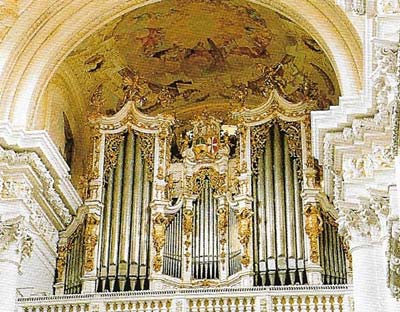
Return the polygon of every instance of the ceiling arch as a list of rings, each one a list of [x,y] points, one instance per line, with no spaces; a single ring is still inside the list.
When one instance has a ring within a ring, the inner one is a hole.
[[[103,25],[121,15],[138,7],[149,4],[155,1],[126,1],[122,3],[116,0],[102,1],[82,1],[72,0],[67,3],[48,8],[38,2],[23,13],[19,21],[20,27],[14,27],[8,34],[1,47],[0,53],[5,56],[4,61],[0,66],[2,70],[3,90],[1,100],[6,109],[2,111],[2,119],[10,120],[15,126],[27,127],[31,113],[37,104],[44,89],[59,65],[77,45]],[[333,65],[338,75],[343,95],[355,94],[361,87],[360,79],[361,71],[360,61],[354,60],[361,60],[361,46],[355,32],[346,25],[340,24],[333,22],[330,18],[341,16],[346,19],[341,10],[331,4],[317,4],[324,8],[319,9],[313,1],[291,1],[259,1],[259,3],[271,7],[306,28],[307,32],[311,33],[331,59]]]
[[[293,103],[316,100],[320,109],[327,109],[331,105],[337,104],[340,91],[335,72],[324,50],[309,34],[287,17],[261,5],[241,0],[166,0],[139,8],[116,19],[88,38],[71,52],[64,62],[73,71],[86,98],[102,84],[109,110],[118,110],[124,98],[133,96],[125,91],[135,88],[135,97],[140,100],[140,109],[147,114],[166,112],[181,115],[181,111],[194,108],[225,112],[235,105],[259,106],[274,88],[280,95]]]

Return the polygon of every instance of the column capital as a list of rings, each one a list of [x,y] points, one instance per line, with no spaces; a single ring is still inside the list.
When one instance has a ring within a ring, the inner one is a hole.
[[[33,237],[29,234],[28,225],[26,221],[25,222],[25,217],[20,215],[6,219],[5,217],[0,215],[0,259],[14,263],[18,266],[18,270],[21,267],[23,260],[31,256],[33,248]]]
[[[371,194],[370,198],[360,198],[358,203],[354,203],[342,201],[338,201],[336,204],[339,212],[339,217],[337,221],[339,225],[339,232],[344,238],[350,242],[351,249],[361,245],[379,243],[387,236],[387,225],[390,209],[389,197],[386,192],[370,190]]]

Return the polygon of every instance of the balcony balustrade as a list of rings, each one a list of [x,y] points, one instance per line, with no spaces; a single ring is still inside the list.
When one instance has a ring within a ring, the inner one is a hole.
[[[22,297],[17,299],[18,312],[293,312],[352,312],[352,287],[347,285],[309,286],[304,284],[303,286],[282,286],[235,288],[211,288],[129,292],[109,293],[101,293],[55,296],[44,296]]]

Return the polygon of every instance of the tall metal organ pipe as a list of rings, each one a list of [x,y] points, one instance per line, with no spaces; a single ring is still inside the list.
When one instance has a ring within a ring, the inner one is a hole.
[[[259,259],[259,263],[255,267],[255,285],[280,285],[301,283],[299,269],[304,269],[302,259],[304,259],[303,253],[304,239],[302,224],[303,215],[300,194],[300,183],[298,179],[294,160],[290,155],[288,140],[285,134],[280,130],[278,124],[270,128],[266,141],[264,151],[258,162],[258,170],[252,186],[256,189],[257,205],[255,210],[254,223],[255,240],[254,245],[254,259]]]
[[[133,131],[125,134],[119,147],[117,161],[115,167],[111,169],[104,187],[104,205],[101,222],[100,255],[100,266],[97,291],[115,291],[148,289],[149,285],[148,278],[149,272],[148,267],[149,263],[150,231],[149,223],[150,217],[149,205],[151,196],[151,188],[145,172],[146,164],[141,154],[139,138]]]

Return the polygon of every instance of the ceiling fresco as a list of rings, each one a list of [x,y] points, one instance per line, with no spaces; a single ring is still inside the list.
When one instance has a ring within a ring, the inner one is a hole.
[[[138,100],[141,111],[152,114],[163,112],[180,113],[206,108],[210,111],[225,111],[236,105],[251,107],[261,104],[273,88],[291,102],[317,100],[321,110],[337,103],[340,92],[334,71],[328,59],[316,41],[297,25],[274,11],[246,1],[228,0],[166,0],[137,9],[114,21],[87,39],[71,53],[66,62],[80,83],[88,97],[101,84],[104,90],[108,110],[116,110],[128,99]]]

